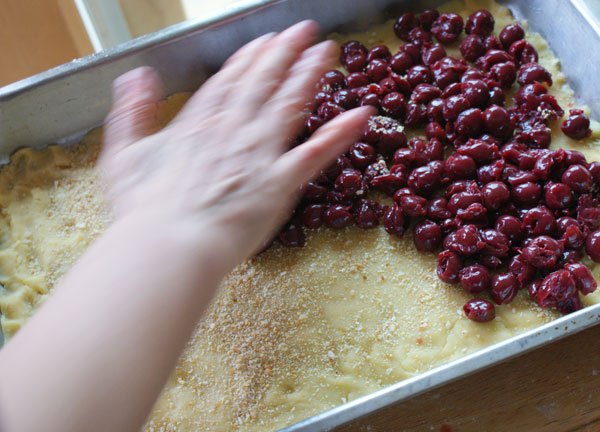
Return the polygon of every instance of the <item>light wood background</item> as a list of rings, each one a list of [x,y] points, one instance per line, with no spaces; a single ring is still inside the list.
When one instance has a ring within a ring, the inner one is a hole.
[[[92,53],[93,49],[79,16],[78,12],[72,0],[2,0],[0,6],[0,86],[37,73],[79,57]]]
[[[186,19],[186,14],[181,0],[119,0],[122,9],[131,33],[134,38],[163,28]],[[206,3],[215,7],[219,7],[220,0],[216,1],[212,0],[194,0],[202,3]]]
[[[93,48],[73,0],[0,0],[0,86],[5,85],[83,56],[93,53]],[[125,18],[133,37],[140,36],[190,18],[198,17],[234,2],[236,0],[119,0]]]

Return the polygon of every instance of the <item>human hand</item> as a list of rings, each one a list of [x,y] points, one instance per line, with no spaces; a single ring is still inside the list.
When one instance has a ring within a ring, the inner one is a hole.
[[[105,145],[99,165],[107,181],[116,218],[153,214],[158,224],[175,224],[186,227],[191,238],[211,232],[215,239],[214,252],[222,257],[227,271],[261,247],[287,217],[296,201],[300,185],[308,181],[356,140],[372,110],[364,107],[348,111],[322,127],[306,142],[288,151],[290,139],[300,132],[302,125],[302,111],[314,94],[316,81],[332,65],[337,54],[336,44],[329,41],[311,46],[317,34],[317,24],[306,20],[277,35],[269,34],[250,42],[231,57],[219,72],[209,79],[192,97],[172,122],[163,130],[156,132],[156,102],[163,96],[159,80],[151,68],[140,68],[127,73],[115,81],[113,106],[105,125]]]

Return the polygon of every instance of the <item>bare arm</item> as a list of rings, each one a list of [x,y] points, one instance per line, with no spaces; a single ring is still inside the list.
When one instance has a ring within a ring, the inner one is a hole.
[[[365,107],[343,114],[319,130],[308,142],[286,152],[287,140],[301,128],[300,110],[312,94],[316,80],[332,62],[336,49],[330,42],[309,48],[316,33],[316,24],[306,21],[276,36],[264,36],[241,49],[193,97],[168,127],[153,135],[156,102],[161,96],[160,85],[151,69],[137,69],[116,80],[113,109],[107,120],[106,144],[99,164],[109,185],[116,220],[88,250],[55,290],[54,294],[0,353],[0,429],[8,431],[108,431],[137,430],[145,419],[191,333],[222,277],[255,250],[274,232],[294,205],[298,185],[307,181],[356,139],[371,111]]]

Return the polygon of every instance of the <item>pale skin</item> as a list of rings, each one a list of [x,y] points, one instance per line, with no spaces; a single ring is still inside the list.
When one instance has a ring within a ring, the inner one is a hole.
[[[309,20],[276,35],[266,35],[241,48],[217,73],[197,91],[176,118],[164,129],[156,133],[156,102],[162,98],[161,82],[150,68],[139,68],[115,80],[112,109],[106,120],[105,146],[98,165],[106,181],[115,221],[79,260],[39,311],[0,352],[0,431],[136,431],[142,425],[198,321],[222,279],[235,266],[262,248],[265,241],[273,236],[296,202],[300,185],[308,181],[357,140],[372,110],[365,107],[346,112],[318,130],[308,142],[288,151],[289,140],[302,128],[301,111],[313,94],[317,78],[333,64],[338,50],[331,41],[314,45],[318,26]]]

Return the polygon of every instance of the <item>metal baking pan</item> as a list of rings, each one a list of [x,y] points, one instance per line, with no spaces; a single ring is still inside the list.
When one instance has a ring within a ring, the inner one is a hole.
[[[300,20],[310,18],[319,22],[323,32],[360,30],[410,9],[418,11],[439,5],[444,1],[382,0],[328,0],[326,8],[321,0],[246,0],[204,19],[188,21],[125,43],[105,51],[83,58],[9,85],[0,89],[0,155],[6,159],[15,149],[25,146],[42,146],[54,142],[67,144],[101,123],[109,108],[111,83],[118,75],[137,66],[150,65],[164,78],[166,93],[194,90],[242,44],[268,31],[279,31]],[[285,428],[285,432],[327,430],[351,421],[384,407],[401,401],[555,340],[577,332],[600,322],[600,303],[476,352],[444,365]],[[583,0],[499,0],[520,20],[528,20],[531,30],[541,33],[561,61],[562,69],[580,101],[590,107],[593,117],[600,120],[600,90],[594,66],[600,64],[600,28],[589,12]],[[589,46],[584,56],[576,47]],[[560,20],[560,25],[547,25]]]

